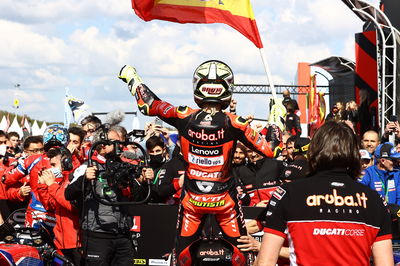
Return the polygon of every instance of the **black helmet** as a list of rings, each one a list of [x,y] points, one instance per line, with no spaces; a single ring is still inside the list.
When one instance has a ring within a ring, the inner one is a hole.
[[[216,60],[210,60],[201,64],[194,72],[193,79],[194,99],[198,106],[202,107],[203,104],[208,102],[219,103],[222,105],[222,110],[228,107],[230,103],[232,95],[232,87],[234,82],[234,78],[233,73],[230,67],[224,63],[220,61]]]

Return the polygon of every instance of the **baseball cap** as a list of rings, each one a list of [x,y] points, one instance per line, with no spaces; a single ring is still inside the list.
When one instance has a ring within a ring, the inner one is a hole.
[[[399,159],[400,159],[400,153],[397,152],[396,149],[393,144],[389,142],[384,142],[386,143],[381,144],[376,148],[375,152],[375,156],[378,158]]]
[[[295,140],[294,147],[294,153],[299,154],[303,154],[307,153],[309,147],[310,141],[310,139],[308,138],[300,137]]]
[[[371,156],[368,151],[364,149],[360,149],[359,151],[360,153],[361,159],[371,159]]]

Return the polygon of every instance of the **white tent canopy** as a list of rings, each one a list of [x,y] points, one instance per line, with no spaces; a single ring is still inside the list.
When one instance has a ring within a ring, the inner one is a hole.
[[[32,127],[31,128],[31,133],[33,136],[42,135],[42,134],[38,125],[37,121],[35,120],[33,123]]]
[[[6,129],[7,125],[7,123],[6,116],[3,116],[0,123],[0,130],[4,130],[3,131]]]
[[[18,116],[15,116],[13,121],[9,129],[8,128],[8,132],[17,132],[19,134],[20,138],[20,140],[23,136],[23,131],[18,122],[17,117]]]

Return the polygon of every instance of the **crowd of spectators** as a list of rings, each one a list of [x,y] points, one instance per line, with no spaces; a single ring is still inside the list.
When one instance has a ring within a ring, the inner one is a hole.
[[[93,143],[104,139],[99,132],[104,130],[101,120],[95,116],[87,116],[79,126],[73,126],[68,129],[68,142],[46,149],[42,136],[29,136],[25,130],[23,137],[14,132],[0,131],[0,174],[2,178],[0,185],[0,206],[1,216],[5,219],[16,209],[27,208],[26,226],[34,226],[38,222],[44,223],[53,232],[54,242],[57,248],[78,265],[83,257],[87,265],[96,264],[96,260],[106,257],[109,262],[123,265],[126,261],[120,258],[131,258],[135,250],[130,247],[129,230],[132,226],[132,220],[124,211],[123,207],[103,206],[99,214],[93,210],[100,205],[83,184],[99,178],[99,185],[95,188],[101,196],[112,201],[118,201],[122,198],[129,200],[144,200],[150,188],[150,203],[178,205],[184,181],[185,165],[180,148],[180,142],[173,129],[164,127],[157,121],[145,125],[145,137],[141,140],[145,147],[149,162],[127,187],[115,189],[99,176],[99,172],[106,172],[106,160],[116,155],[123,161],[136,165],[143,159],[135,146],[126,142],[128,135],[126,129],[119,125],[108,127],[106,139],[117,141],[122,153],[116,153],[116,145],[104,144],[97,147],[93,157],[94,165],[88,165],[89,151]],[[300,126],[299,109],[297,102],[290,98],[290,93],[285,91],[283,103],[287,111],[281,145],[275,149],[275,158],[267,158],[238,142],[232,155],[233,175],[236,181],[242,205],[247,206],[266,207],[277,187],[282,184],[306,178],[309,171],[307,153],[311,139],[303,134]],[[400,210],[400,181],[397,161],[400,157],[400,127],[398,122],[389,122],[382,137],[375,131],[368,131],[359,137],[360,155],[363,173],[359,177],[359,182],[378,192],[385,200],[394,215]],[[358,121],[357,105],[353,100],[344,105],[341,101],[335,104],[325,120],[348,123],[354,130]],[[258,251],[261,245],[250,236],[242,236],[240,248],[244,251]],[[247,223],[250,234],[263,229],[261,221],[254,220]],[[253,128],[268,138],[268,125],[264,127],[253,121]],[[39,163],[41,168],[34,172],[36,158],[46,158],[49,164]],[[30,208],[38,200],[43,208],[39,210]],[[236,101],[232,100],[229,111],[236,112]],[[396,143],[387,142],[390,134],[395,134]],[[67,168],[65,161],[68,155],[71,159]],[[288,251],[282,250],[282,256],[287,257]],[[84,257],[79,251],[81,247],[84,251]],[[99,221],[99,217],[105,220]]]

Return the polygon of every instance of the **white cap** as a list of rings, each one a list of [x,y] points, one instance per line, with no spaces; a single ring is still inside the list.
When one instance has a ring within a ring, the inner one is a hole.
[[[360,152],[359,150],[361,157],[361,159],[371,159],[371,156],[368,151],[364,149],[360,149]]]

